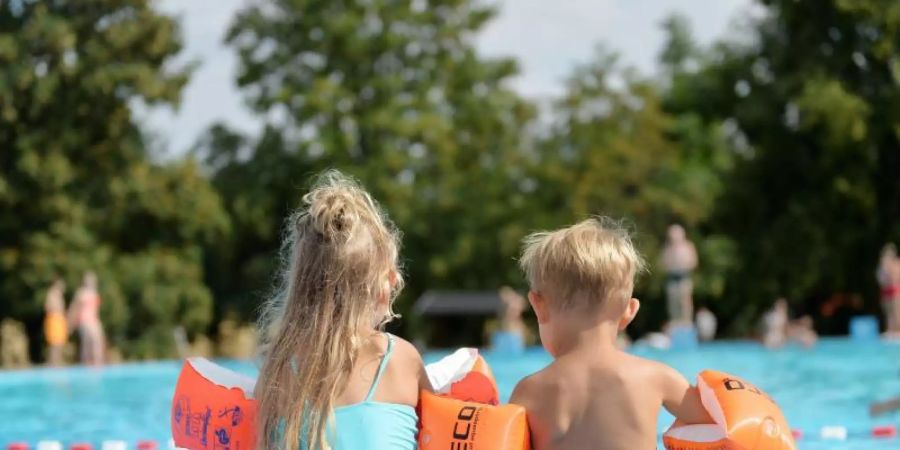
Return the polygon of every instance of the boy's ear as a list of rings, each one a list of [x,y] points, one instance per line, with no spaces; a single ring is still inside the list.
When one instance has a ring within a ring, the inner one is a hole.
[[[549,311],[544,297],[539,292],[533,291],[529,291],[528,298],[539,324],[547,323],[549,320]]]
[[[619,321],[618,328],[621,331],[625,329],[633,320],[636,316],[640,308],[640,301],[635,298],[631,298],[628,302],[625,311]]]

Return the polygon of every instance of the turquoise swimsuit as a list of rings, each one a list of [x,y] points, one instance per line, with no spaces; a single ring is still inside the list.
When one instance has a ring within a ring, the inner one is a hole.
[[[389,362],[393,348],[393,336],[387,333],[388,345],[373,382],[364,401],[356,404],[334,408],[335,427],[328,426],[328,443],[333,450],[415,450],[418,418],[414,407],[409,405],[372,401],[381,377]],[[306,442],[301,442],[301,448],[307,450]]]

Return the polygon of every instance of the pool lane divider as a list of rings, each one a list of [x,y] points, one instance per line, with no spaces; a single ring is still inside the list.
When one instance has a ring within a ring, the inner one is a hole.
[[[862,437],[864,433],[850,433],[846,427],[840,426],[823,426],[818,433],[811,435],[823,440],[833,440],[844,441],[851,437]],[[892,424],[875,426],[867,433],[867,437],[879,439],[892,439],[898,437],[898,427]],[[120,440],[108,440],[102,442],[99,450],[129,450],[128,442]],[[37,443],[33,450],[65,450],[60,441],[44,440]],[[159,450],[159,444],[152,440],[141,440],[136,442],[135,450]],[[5,450],[32,450],[28,442],[11,442],[6,445]],[[68,450],[94,450],[93,446],[89,443],[80,442],[71,444]],[[797,440],[803,440],[809,435],[800,429],[792,429],[792,435]],[[170,440],[167,444],[167,449],[176,449],[174,443]]]
[[[871,436],[878,438],[894,438],[898,436],[898,431],[896,426],[892,425],[885,425],[881,426],[877,426],[872,429]]]
[[[850,438],[861,438],[866,437],[878,439],[892,439],[898,437],[898,426],[891,424],[887,425],[880,425],[872,427],[868,433],[851,433],[847,427],[835,425],[825,426],[820,428],[818,433],[809,434],[799,429],[792,429],[792,435],[797,440],[801,440],[809,436],[815,436],[822,440],[827,440],[844,441]]]
[[[106,440],[101,443],[100,450],[128,450],[129,446],[128,442],[121,440]],[[63,442],[52,440],[41,440],[35,445],[34,450],[64,450]],[[153,440],[138,440],[135,445],[135,450],[159,450],[159,444]],[[26,442],[17,441],[6,444],[5,450],[31,450],[32,447]],[[68,450],[94,450],[93,444],[85,442],[77,442],[69,445]],[[168,449],[175,449],[174,442],[169,442]]]
[[[848,435],[848,431],[846,427],[842,426],[825,426],[820,429],[819,435],[821,439],[826,440],[836,440],[843,441],[847,439]]]

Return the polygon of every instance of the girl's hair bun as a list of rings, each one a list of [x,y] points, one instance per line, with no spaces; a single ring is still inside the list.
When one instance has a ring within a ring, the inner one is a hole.
[[[311,227],[324,242],[335,244],[345,243],[354,235],[354,231],[367,213],[378,216],[377,210],[373,209],[367,193],[358,186],[355,181],[336,171],[328,171],[320,176],[316,184],[316,188],[304,196],[303,200],[306,205],[306,219]]]

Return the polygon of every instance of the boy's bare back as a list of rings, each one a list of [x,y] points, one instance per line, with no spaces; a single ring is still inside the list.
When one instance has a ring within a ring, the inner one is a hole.
[[[561,357],[548,367],[524,380],[518,385],[510,401],[527,407],[534,450],[560,450],[598,448],[614,450],[656,449],[656,431],[658,415],[664,403],[672,409],[702,409],[697,398],[694,405],[686,404],[678,398],[679,389],[683,394],[688,386],[688,382],[670,367],[614,350],[600,352],[576,351]],[[706,417],[702,410],[696,421],[704,421]]]

